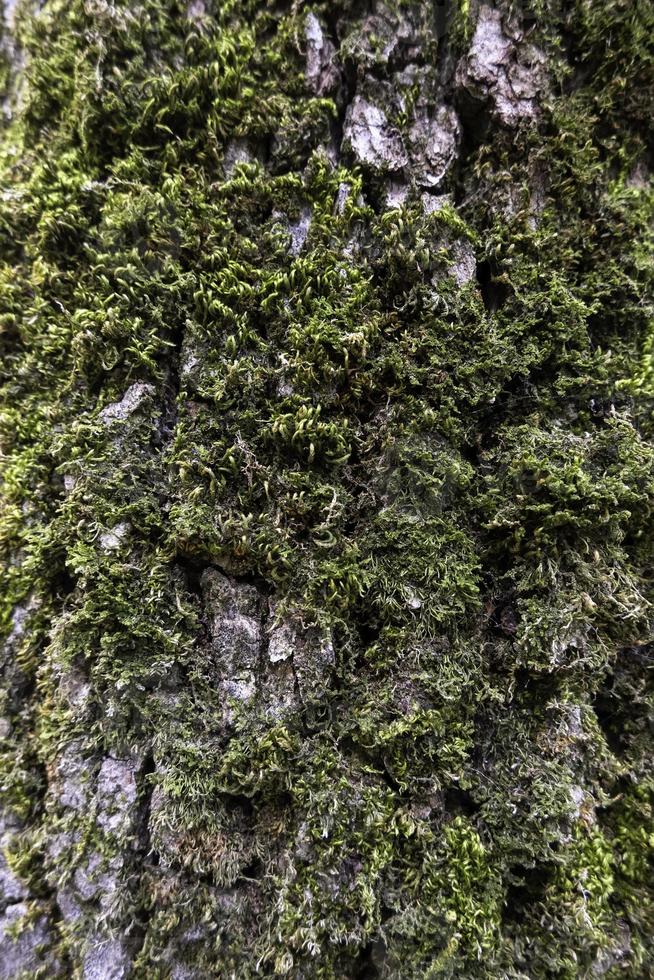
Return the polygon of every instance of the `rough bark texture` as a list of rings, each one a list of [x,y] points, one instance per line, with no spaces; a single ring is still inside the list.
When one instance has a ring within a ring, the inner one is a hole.
[[[0,977],[151,978],[576,978],[653,976],[652,665],[654,426],[652,115],[654,108],[654,10],[649,0],[469,0],[336,0],[312,4],[287,0],[46,0],[40,10],[22,0],[6,13],[1,49],[0,214],[0,548],[4,567],[0,613]]]

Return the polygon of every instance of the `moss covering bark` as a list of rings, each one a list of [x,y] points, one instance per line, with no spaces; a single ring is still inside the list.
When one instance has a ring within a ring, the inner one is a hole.
[[[654,445],[653,207],[654,7],[649,0],[525,0],[521,3],[338,2],[47,0],[39,10],[21,0],[5,17],[0,56],[4,112],[0,138],[0,551],[2,555],[0,977],[161,978],[511,978],[646,977],[653,972],[652,673]]]

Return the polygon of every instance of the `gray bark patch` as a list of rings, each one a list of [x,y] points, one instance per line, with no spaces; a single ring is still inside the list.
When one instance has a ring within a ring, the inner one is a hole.
[[[343,146],[350,150],[358,163],[366,165],[378,170],[399,171],[408,163],[408,157],[399,131],[391,125],[382,109],[361,97],[357,96],[347,110],[344,132]]]
[[[135,412],[148,398],[154,396],[155,390],[152,385],[144,383],[135,383],[129,387],[119,402],[112,403],[106,406],[100,413],[101,420],[106,424],[120,420],[125,420]]]
[[[51,936],[45,916],[27,920],[28,906],[24,901],[9,906],[0,918],[0,980],[15,980],[22,975],[34,974],[39,968],[47,964],[51,971],[55,972],[56,966],[52,956],[48,951],[51,941]]]
[[[306,68],[305,75],[310,88],[317,96],[324,96],[330,92],[338,82],[340,74],[336,62],[336,49],[326,35],[323,26],[314,13],[308,13],[306,20]]]
[[[408,133],[408,143],[410,148],[411,164],[410,173],[420,186],[432,188],[439,185],[447,173],[457,156],[460,138],[460,128],[457,116],[452,108],[442,105],[434,111],[421,110],[414,119]]]
[[[535,118],[539,110],[538,100],[545,86],[545,56],[535,46],[524,43],[522,33],[504,26],[501,12],[488,6],[481,6],[469,51],[457,69],[457,83],[474,99],[480,101],[490,101],[494,111],[503,123],[512,126],[524,118]]]

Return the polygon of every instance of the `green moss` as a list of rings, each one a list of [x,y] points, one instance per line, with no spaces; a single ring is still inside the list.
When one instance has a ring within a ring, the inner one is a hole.
[[[11,862],[40,896],[97,853],[106,865],[130,843],[97,833],[92,813],[62,815],[47,787],[50,769],[73,740],[94,772],[108,752],[152,751],[154,771],[138,789],[162,863],[154,864],[141,841],[139,882],[128,867],[110,921],[120,930],[128,915],[144,925],[136,971],[146,978],[170,974],[170,949],[199,922],[210,931],[187,943],[186,960],[205,975],[352,977],[373,963],[384,977],[580,976],[608,965],[642,977],[651,969],[651,680],[648,666],[652,592],[652,195],[646,134],[653,93],[650,4],[533,3],[524,9],[538,16],[531,39],[547,49],[554,79],[539,120],[510,133],[493,125],[446,178],[456,202],[427,215],[414,187],[401,208],[383,209],[383,183],[325,152],[344,106],[308,92],[303,79],[305,8],[297,3],[224,2],[194,24],[183,5],[164,0],[92,6],[75,0],[21,13],[17,36],[27,55],[22,107],[2,128],[0,218],[0,553],[3,565],[0,628],[7,643],[2,683],[2,792],[7,807],[24,825]],[[197,581],[213,565],[275,599],[277,614],[331,639],[333,656],[324,670],[296,643],[297,664],[265,662],[266,619],[260,666],[273,689],[287,669],[290,708],[226,698],[210,635],[211,603]],[[313,8],[342,33],[341,64],[385,73],[378,37],[363,45],[352,8],[340,4]],[[463,52],[475,25],[461,2],[440,45]],[[431,60],[435,33],[424,4],[398,6],[415,17]],[[75,955],[96,911],[89,907],[60,945]],[[54,858],[46,845],[59,832],[79,835]],[[478,276],[457,280],[462,248]],[[72,676],[89,687],[77,701],[65,685]],[[306,218],[306,240],[289,247]]]

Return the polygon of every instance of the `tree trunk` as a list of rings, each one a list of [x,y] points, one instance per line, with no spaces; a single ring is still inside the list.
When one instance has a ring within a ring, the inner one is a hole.
[[[282,977],[339,979],[650,977],[654,968],[652,693],[653,506],[654,489],[651,117],[654,106],[654,7],[649,0],[497,0],[497,7],[478,0],[294,0],[46,0],[40,10],[21,0],[6,12],[0,60],[4,113],[0,137],[0,422],[2,591],[0,679],[0,980],[45,976],[90,980]]]

